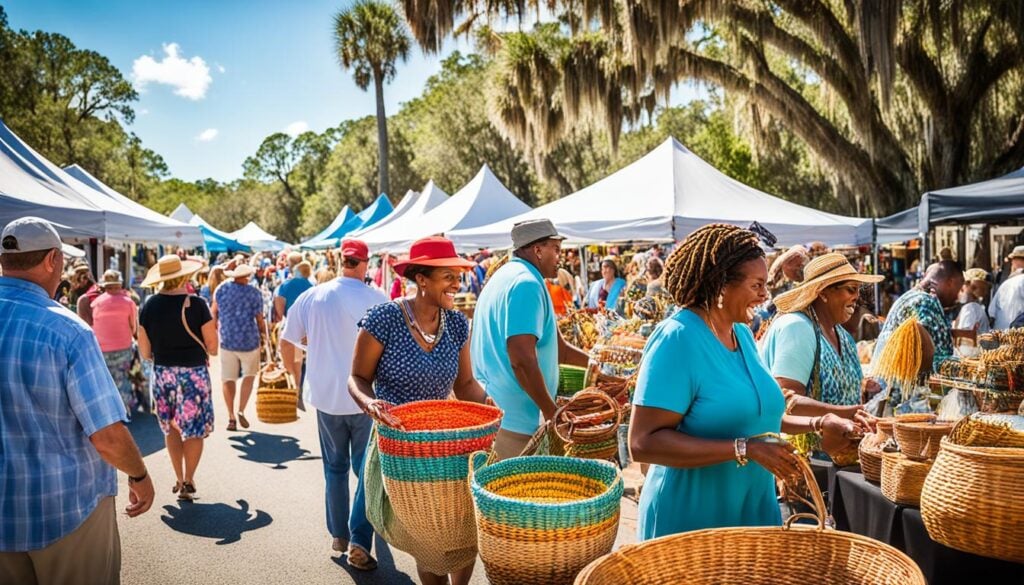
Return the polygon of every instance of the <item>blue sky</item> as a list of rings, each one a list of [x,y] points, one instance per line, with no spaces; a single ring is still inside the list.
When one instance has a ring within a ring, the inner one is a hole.
[[[360,90],[336,61],[331,32],[333,15],[351,0],[296,0],[289,2],[266,0],[178,0],[171,2],[108,0],[0,0],[6,10],[11,28],[57,32],[69,37],[78,47],[94,50],[106,56],[127,78],[144,85],[135,106],[136,120],[129,128],[141,137],[145,145],[165,157],[172,175],[189,181],[210,177],[227,182],[241,176],[243,162],[271,132],[308,128],[319,132],[344,120],[374,113],[374,94]],[[397,77],[385,91],[387,113],[397,112],[400,104],[419,95],[428,77],[440,70],[440,57],[426,57],[416,48],[407,63],[400,65]],[[442,54],[471,48],[465,43],[448,42]],[[672,100],[684,101],[694,94],[689,88]]]

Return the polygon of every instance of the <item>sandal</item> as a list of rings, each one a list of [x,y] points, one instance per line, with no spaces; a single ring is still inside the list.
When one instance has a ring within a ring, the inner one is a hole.
[[[237,430],[236,421],[233,419],[229,419],[229,422],[227,426],[227,431],[232,432],[238,431]]]
[[[172,494],[176,494],[180,491],[181,491],[183,486],[182,482],[178,481],[172,489]]]
[[[249,423],[245,416],[243,412],[239,411],[237,414],[238,422],[241,427],[245,429],[249,428]]]
[[[347,561],[350,567],[363,571],[369,571],[377,568],[377,562],[370,554],[360,547],[352,545],[348,548],[348,557]]]

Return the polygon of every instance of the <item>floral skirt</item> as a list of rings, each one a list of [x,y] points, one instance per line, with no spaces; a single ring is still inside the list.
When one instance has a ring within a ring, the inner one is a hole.
[[[207,437],[213,429],[214,413],[211,397],[211,383],[208,368],[204,366],[192,367],[166,366],[154,365],[153,393],[159,425],[165,435],[170,433],[172,421],[180,431],[183,440]]]
[[[138,405],[133,389],[133,384],[130,375],[134,351],[130,348],[123,350],[103,353],[106,365],[124,404],[130,420],[132,414]]]

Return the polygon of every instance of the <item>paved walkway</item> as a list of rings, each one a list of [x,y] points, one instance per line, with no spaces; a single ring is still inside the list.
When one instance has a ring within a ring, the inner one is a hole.
[[[118,516],[123,552],[122,578],[125,585],[195,585],[300,583],[307,584],[378,584],[397,585],[418,583],[413,558],[377,539],[374,552],[381,567],[367,574],[347,567],[343,554],[332,552],[323,512],[324,481],[314,412],[301,413],[299,422],[283,425],[264,425],[256,421],[254,399],[247,411],[252,427],[246,432],[228,433],[224,429],[227,420],[216,364],[214,368],[216,431],[208,438],[196,479],[199,498],[193,503],[179,504],[171,491],[175,481],[163,444],[163,438],[153,416],[138,415],[130,427],[143,452],[158,493],[151,511],[136,519]],[[618,543],[634,542],[636,505],[625,498]],[[118,505],[122,510],[128,498],[125,475],[120,474]],[[473,583],[486,584],[483,567],[478,560]]]

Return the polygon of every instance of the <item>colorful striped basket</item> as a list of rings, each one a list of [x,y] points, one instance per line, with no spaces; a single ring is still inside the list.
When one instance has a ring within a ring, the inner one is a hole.
[[[471,486],[477,512],[476,519],[480,555],[489,581],[495,585],[548,585],[571,584],[582,568],[595,559],[610,552],[617,534],[623,485],[619,470],[609,462],[550,456],[516,457],[485,466],[486,454],[474,454]]]
[[[475,545],[476,537],[473,507],[468,485],[469,455],[477,450],[490,450],[500,425],[503,411],[493,406],[453,400],[413,402],[391,408],[390,413],[402,423],[404,430],[378,424],[378,447],[384,486],[396,515],[418,540],[445,542],[452,550]]]
[[[564,397],[570,397],[585,387],[586,368],[565,364],[559,365],[559,380],[557,392],[557,396]]]

